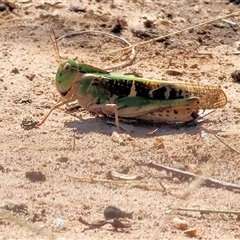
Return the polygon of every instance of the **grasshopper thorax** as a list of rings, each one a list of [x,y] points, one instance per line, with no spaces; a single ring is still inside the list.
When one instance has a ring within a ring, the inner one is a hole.
[[[62,96],[66,96],[69,91],[70,90],[75,77],[77,72],[78,72],[78,67],[77,63],[71,60],[69,60],[60,64],[60,65],[57,71],[55,81],[56,87],[58,91]]]

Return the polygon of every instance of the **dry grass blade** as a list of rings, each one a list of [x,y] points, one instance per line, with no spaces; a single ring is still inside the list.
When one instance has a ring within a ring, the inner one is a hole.
[[[142,42],[135,44],[132,45],[128,47],[122,48],[118,50],[110,52],[109,55],[115,54],[119,52],[125,51],[129,51],[129,49],[136,47],[142,46],[165,38],[168,37],[179,34],[185,31],[186,31],[202,26],[216,21],[219,20],[227,18],[231,16],[233,16],[240,13],[240,10],[233,12],[233,13],[218,17],[204,22],[197,24],[193,26],[188,27],[172,33],[167,34],[163,36],[158,36],[160,37],[155,38]]]
[[[236,211],[224,210],[220,210],[206,209],[202,209],[186,208],[176,208],[174,209],[170,209],[171,212],[171,210],[180,211],[184,211],[199,212],[202,214],[205,213],[219,213],[230,214],[234,214],[239,215],[240,213],[240,211]]]

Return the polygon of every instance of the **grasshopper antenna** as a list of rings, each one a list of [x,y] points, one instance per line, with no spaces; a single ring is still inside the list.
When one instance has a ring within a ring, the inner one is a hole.
[[[59,52],[59,48],[58,48],[56,35],[54,30],[52,27],[52,36],[51,34],[49,35],[52,46],[53,44],[54,49],[56,56],[55,54],[56,61],[60,64],[61,64],[61,60]]]

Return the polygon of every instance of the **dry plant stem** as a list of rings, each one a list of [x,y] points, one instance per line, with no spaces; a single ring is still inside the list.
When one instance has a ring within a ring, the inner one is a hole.
[[[137,180],[115,180],[101,179],[97,179],[89,177],[82,177],[74,176],[69,174],[63,173],[49,169],[41,167],[40,168],[44,171],[50,172],[66,176],[72,178],[79,180],[77,181],[92,183],[107,183],[117,185],[131,185],[132,187],[139,188],[147,190],[152,190],[165,192],[166,190],[166,188],[162,185],[161,184],[159,185],[163,188],[161,189],[157,188],[153,185],[147,184],[142,183]]]
[[[222,143],[230,149],[235,152],[239,154],[240,154],[240,151],[232,147],[225,142],[215,134],[211,131],[203,127],[202,127],[205,131],[211,134],[216,138]]]
[[[235,25],[237,24],[235,22],[225,19],[221,19],[222,21],[229,24],[230,25],[236,26]]]
[[[25,220],[21,219],[18,217],[12,215],[6,211],[0,211],[0,217],[3,218],[3,219],[18,225],[24,227],[25,227],[31,231],[43,237],[48,237],[46,238],[50,240],[54,240],[57,238],[51,233],[47,233],[42,229],[41,229],[35,225],[30,223]]]
[[[164,38],[172,36],[183,32],[189,30],[194,29],[194,28],[202,26],[216,21],[219,20],[227,18],[231,16],[233,16],[240,13],[240,9],[239,11],[233,12],[233,13],[218,17],[201,23],[197,24],[193,26],[188,27],[172,33],[166,34],[166,35],[151,39],[147,41],[146,41],[131,45],[131,46],[123,48],[120,49],[109,53],[110,54],[116,53],[122,51],[128,50],[135,47],[146,45],[146,44],[154,42]]]
[[[136,56],[136,52],[134,48],[128,41],[123,38],[117,36],[109,33],[98,31],[90,30],[88,31],[83,31],[66,34],[62,36],[57,39],[55,37],[56,41],[62,40],[60,39],[68,38],[79,35],[84,34],[91,34],[106,35],[124,42],[125,43],[130,47],[132,47],[128,49],[131,50],[131,55],[129,56],[129,60],[124,62],[119,65],[117,65],[113,67],[107,67],[103,69],[108,70],[114,70],[120,68],[127,67],[125,66],[131,65],[131,64],[134,60]]]
[[[153,168],[159,171],[165,171],[171,173],[178,176],[179,177],[183,177],[188,179],[188,180],[193,178],[200,179],[202,183],[208,187],[221,187],[225,188],[229,190],[240,190],[240,185],[236,184],[234,184],[222,181],[216,180],[212,178],[202,176],[191,173],[187,171],[184,171],[177,169],[157,164],[153,162],[149,162],[147,165],[148,167]]]
[[[234,214],[239,215],[240,213],[240,211],[235,211],[221,210],[203,209],[186,208],[185,208],[175,208],[170,210],[181,211],[189,211],[193,212],[208,213],[219,213],[230,214]]]
[[[76,135],[77,129],[75,128],[72,129],[73,133],[73,140],[72,147],[72,151],[75,151],[76,145]]]

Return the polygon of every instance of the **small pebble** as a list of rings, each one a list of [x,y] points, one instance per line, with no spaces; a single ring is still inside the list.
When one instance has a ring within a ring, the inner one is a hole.
[[[11,71],[11,73],[18,74],[19,74],[19,69],[17,68],[13,68]]]
[[[173,224],[175,228],[182,230],[187,230],[188,228],[188,222],[185,220],[178,218],[174,218],[173,220]]]
[[[69,158],[68,160],[68,157],[60,156],[62,157],[57,158],[56,161],[59,162],[63,163],[64,162],[68,162]]]
[[[32,81],[35,77],[36,75],[31,73],[26,75],[25,75],[28,80]]]
[[[2,12],[6,10],[7,8],[7,6],[5,4],[1,3],[0,6],[0,12]]]
[[[175,69],[166,69],[165,73],[169,75],[175,76],[180,75],[180,76],[183,75],[183,72],[179,70]]]
[[[86,7],[79,3],[74,3],[76,2],[72,3],[71,3],[69,8],[71,11],[78,12],[86,12]]]
[[[54,220],[54,224],[55,228],[60,229],[62,230],[66,228],[66,221],[61,218],[57,218],[55,219]]]
[[[148,20],[148,18],[145,22],[144,20],[144,26],[147,28],[149,28],[153,27],[154,21],[152,20]]]
[[[32,182],[37,182],[46,181],[46,176],[40,171],[29,171],[31,172],[26,172],[25,175],[25,177],[31,181]]]
[[[240,70],[235,70],[235,71],[231,73],[231,75],[232,79],[236,82],[240,82]]]

